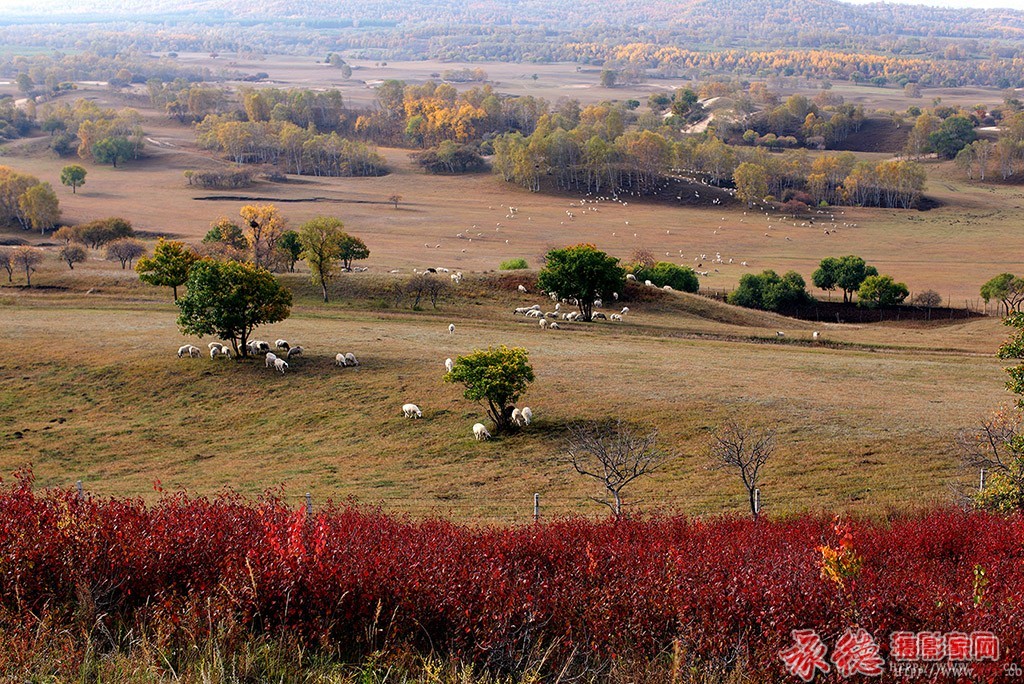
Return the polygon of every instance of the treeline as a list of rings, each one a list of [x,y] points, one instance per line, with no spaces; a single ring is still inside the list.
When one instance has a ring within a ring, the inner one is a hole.
[[[52,95],[69,89],[74,81],[104,81],[121,86],[155,79],[161,82],[171,82],[179,79],[192,83],[214,80],[218,75],[207,68],[181,65],[171,58],[157,58],[133,48],[92,50],[79,48],[75,43],[53,44],[54,51],[24,55],[6,53],[0,56],[0,74],[13,78],[22,74],[27,75],[29,88],[23,92],[27,95]],[[51,39],[40,38],[38,45],[51,44]],[[69,54],[62,51],[72,47],[78,48]]]
[[[860,162],[851,153],[822,155],[812,159],[805,150],[789,150],[776,155],[763,148],[734,148],[713,135],[674,136],[672,132],[625,130],[622,111],[604,104],[585,108],[574,126],[571,119],[548,115],[542,117],[534,133],[528,136],[516,133],[499,136],[494,142],[493,168],[506,180],[537,192],[549,177],[558,190],[595,193],[629,192],[649,195],[663,187],[667,178],[696,174],[716,185],[735,187],[737,196],[746,202],[793,201],[792,209],[806,209],[806,205],[851,203],[866,206],[909,208],[916,205],[925,186],[925,172],[919,164],[910,161]]]
[[[314,129],[305,129],[287,121],[253,122],[236,120],[230,116],[209,115],[196,127],[197,141],[201,147],[225,153],[233,162],[240,164],[261,164],[282,165],[288,172],[303,175],[340,177],[385,175],[388,171],[386,163],[373,147],[360,141],[343,138],[334,132],[326,134],[316,133]]]
[[[117,110],[100,107],[92,101],[80,99],[72,104],[62,102],[49,106],[43,111],[40,127],[51,135],[50,146],[59,156],[66,156],[76,152],[80,158],[114,165],[140,156],[144,147],[144,136],[139,113],[132,109]]]

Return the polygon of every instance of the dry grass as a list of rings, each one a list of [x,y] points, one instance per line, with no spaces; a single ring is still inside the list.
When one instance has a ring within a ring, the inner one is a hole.
[[[744,498],[734,474],[706,470],[705,436],[725,415],[738,414],[781,425],[781,448],[764,481],[765,505],[777,513],[813,508],[875,512],[946,497],[946,481],[955,475],[952,434],[1006,399],[1000,365],[990,354],[1004,333],[994,319],[930,327],[863,326],[824,329],[829,346],[812,344],[809,325],[791,326],[784,344],[774,343],[778,319],[676,294],[650,304],[633,304],[625,324],[568,325],[562,332],[543,332],[531,321],[509,316],[510,295],[474,281],[442,310],[377,309],[374,275],[352,275],[340,287],[355,297],[323,307],[300,276],[289,279],[302,296],[291,319],[259,332],[265,340],[283,336],[308,348],[284,377],[258,363],[175,358],[173,350],[185,342],[174,326],[175,311],[161,291],[118,282],[122,274],[91,263],[74,290],[27,292],[3,288],[2,309],[10,349],[33,350],[0,360],[0,472],[31,462],[42,485],[67,485],[80,478],[91,492],[153,497],[153,482],[210,495],[227,486],[251,494],[280,485],[297,501],[308,490],[318,499],[353,497],[415,514],[440,513],[466,520],[526,521],[534,492],[541,492],[545,513],[598,512],[587,496],[599,494],[561,462],[563,425],[577,418],[615,414],[658,426],[665,446],[681,456],[672,466],[631,493],[645,507],[675,507],[694,514],[743,509]],[[528,431],[486,443],[474,442],[470,429],[484,411],[441,380],[444,359],[497,343],[529,348],[538,379],[525,398],[539,419]],[[337,351],[353,351],[363,363],[357,370],[332,366]],[[399,407],[410,400],[425,409],[423,421],[404,420]],[[446,333],[449,320],[458,322],[455,336]]]
[[[513,303],[536,300],[483,287],[480,274],[508,258],[523,257],[536,267],[547,248],[586,240],[626,260],[639,247],[682,264],[720,251],[723,259],[701,287],[731,288],[745,271],[795,269],[808,277],[822,256],[858,253],[918,291],[930,287],[960,306],[993,274],[1020,267],[1005,247],[1016,242],[1019,188],[963,182],[949,165],[931,164],[929,193],[947,204],[929,212],[845,209],[837,232],[765,221],[734,207],[686,207],[654,203],[605,204],[567,219],[572,198],[530,194],[489,175],[429,177],[413,169],[406,150],[383,150],[395,173],[374,179],[300,179],[227,194],[187,186],[182,171],[223,165],[195,149],[191,131],[146,111],[150,158],[118,170],[89,163],[87,183],[75,196],[58,184],[63,161],[49,154],[42,139],[6,145],[0,162],[37,175],[60,189],[65,218],[69,223],[120,214],[146,232],[198,240],[218,216],[236,216],[244,201],[202,200],[214,193],[307,201],[280,204],[294,227],[318,213],[336,215],[371,246],[370,274],[348,276],[338,285],[339,301],[322,307],[301,274],[288,279],[301,293],[293,318],[260,334],[300,341],[309,351],[284,377],[251,364],[173,358],[181,339],[167,293],[140,285],[134,275],[94,258],[70,273],[53,259],[33,279],[48,291],[0,287],[0,313],[10,349],[0,362],[0,472],[31,462],[44,486],[83,480],[90,491],[151,497],[153,481],[210,495],[225,486],[252,493],[280,485],[296,500],[310,490],[318,500],[351,496],[417,515],[437,512],[466,520],[523,521],[537,491],[547,514],[597,511],[586,497],[597,493],[560,462],[562,426],[569,420],[616,413],[659,426],[666,446],[681,455],[677,463],[632,493],[647,506],[673,506],[694,514],[743,509],[744,497],[734,475],[707,470],[702,451],[707,431],[731,413],[781,425],[781,448],[764,481],[764,505],[776,514],[812,507],[875,512],[944,498],[955,468],[952,434],[1006,400],[1000,364],[991,357],[1005,332],[995,319],[940,325],[835,325],[806,323],[727,307],[696,296],[673,295],[634,307],[625,325],[571,325],[557,334],[508,315]],[[527,397],[539,423],[525,433],[478,445],[468,429],[484,412],[441,381],[443,358],[500,342],[528,347],[539,378]],[[476,274],[442,312],[387,308],[378,284],[388,270],[443,266]],[[606,98],[565,66],[485,65],[504,91]],[[258,63],[280,85],[323,86],[323,66],[285,58]],[[426,77],[438,64],[392,65],[356,71],[359,78]],[[364,363],[359,369],[336,369],[330,362],[337,351],[353,351]],[[851,99],[867,101],[896,91],[836,86]],[[404,421],[398,407],[410,400],[424,407],[424,421]],[[119,106],[117,95],[87,87],[77,94]],[[33,240],[35,236],[13,229],[1,237]],[[385,199],[395,192],[405,198],[397,211]],[[460,318],[454,338],[445,332],[452,317]],[[811,344],[813,329],[822,330],[825,344]],[[520,208],[516,219],[506,218],[509,203]],[[985,92],[962,94],[983,102]]]

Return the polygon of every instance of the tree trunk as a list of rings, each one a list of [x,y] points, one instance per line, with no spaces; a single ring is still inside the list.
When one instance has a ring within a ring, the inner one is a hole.
[[[177,291],[177,287],[176,285],[172,285],[173,298],[175,302],[176,302],[178,298]]]
[[[752,514],[755,519],[759,517],[759,512],[757,509],[755,498],[755,494],[756,488],[752,487],[748,489],[749,504],[751,508]]]
[[[30,276],[31,270],[30,268],[26,266],[26,273],[27,287],[31,288],[31,283]]]
[[[616,490],[611,490],[614,498],[614,513],[616,518],[620,518],[622,513],[622,507],[620,493]]]
[[[321,285],[322,289],[323,301],[324,303],[328,303],[328,292],[327,287],[325,282],[321,279],[322,280]]]

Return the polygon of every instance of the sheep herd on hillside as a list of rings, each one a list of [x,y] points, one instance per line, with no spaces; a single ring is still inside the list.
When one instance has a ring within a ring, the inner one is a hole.
[[[261,340],[254,340],[247,342],[246,347],[249,354],[255,357],[263,354],[265,361],[265,368],[270,368],[285,374],[289,367],[288,360],[303,354],[303,347],[299,345],[291,345],[287,340],[279,339],[275,341],[274,348],[281,356],[276,355],[268,342]],[[218,342],[210,342],[208,345],[211,361],[223,356],[231,359],[233,355],[232,346]],[[521,427],[529,425],[534,417],[532,411],[529,407],[517,408],[513,410],[511,417],[514,424]],[[337,353],[334,359],[334,365],[341,367],[356,367],[361,364],[352,352]],[[191,344],[186,344],[177,349],[177,357],[198,358],[202,356],[201,349]],[[416,404],[406,403],[401,408],[403,417],[417,419],[423,417],[423,412]],[[473,436],[478,442],[490,439],[492,435],[482,423],[475,423],[472,427]],[[451,372],[455,365],[451,358],[445,358],[444,365],[446,372]],[[447,329],[449,334],[454,335],[455,325],[450,323]]]

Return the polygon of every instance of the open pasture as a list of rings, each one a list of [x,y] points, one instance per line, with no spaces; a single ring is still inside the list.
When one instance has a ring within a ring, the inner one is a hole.
[[[822,328],[824,345],[811,342],[811,326],[678,294],[632,307],[624,323],[566,324],[562,331],[541,331],[534,321],[511,317],[512,301],[542,302],[544,298],[507,294],[472,278],[441,311],[379,308],[370,274],[349,274],[338,287],[339,304],[319,305],[303,279],[288,277],[301,296],[291,319],[257,332],[260,339],[283,337],[307,349],[284,376],[264,367],[263,359],[242,362],[174,357],[184,340],[174,326],[175,309],[157,292],[93,265],[70,290],[25,294],[3,288],[0,303],[10,348],[32,351],[0,360],[0,472],[31,463],[41,486],[82,480],[90,492],[153,497],[153,483],[210,495],[227,486],[249,494],[280,486],[296,504],[307,490],[318,500],[351,498],[414,514],[443,513],[464,520],[523,521],[530,517],[533,492],[540,492],[545,515],[601,511],[586,498],[600,493],[561,461],[566,422],[619,415],[659,428],[661,445],[680,458],[629,494],[641,507],[674,508],[693,514],[743,510],[746,501],[735,474],[709,469],[703,450],[708,431],[729,415],[779,424],[779,453],[766,470],[763,501],[774,514],[820,508],[874,513],[948,498],[947,482],[957,474],[953,434],[1006,401],[1001,364],[990,355],[1004,334],[996,319],[934,327],[830,326]],[[444,359],[497,343],[527,347],[538,377],[522,403],[533,407],[537,422],[521,433],[482,443],[474,442],[469,426],[484,418],[484,410],[441,381]],[[355,352],[360,368],[332,366],[336,352]],[[399,408],[408,401],[421,405],[424,420],[405,420]],[[67,285],[70,277],[53,272],[51,283]],[[788,322],[787,337],[777,342],[774,331]],[[81,290],[90,282],[100,290],[89,296]],[[191,340],[205,351],[207,340]]]

